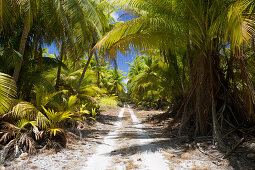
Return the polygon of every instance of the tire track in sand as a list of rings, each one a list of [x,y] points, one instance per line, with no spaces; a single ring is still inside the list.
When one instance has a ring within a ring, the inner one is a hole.
[[[143,167],[141,167],[146,169],[153,170],[168,170],[169,168],[167,162],[161,153],[156,149],[157,147],[154,143],[153,145],[154,139],[150,137],[148,133],[144,130],[142,129],[143,127],[142,123],[139,120],[136,116],[132,109],[131,109],[129,105],[128,104],[128,109],[136,131],[137,131],[137,136],[140,142],[139,145],[141,146],[139,147],[138,151],[141,150],[141,154],[140,156],[142,161]],[[154,151],[154,152],[152,151],[153,149]]]
[[[128,104],[128,112],[125,112],[125,114],[130,114],[127,116],[132,118],[128,120],[128,128],[124,124],[122,127],[122,119],[125,109],[125,104],[118,116],[119,120],[114,125],[114,130],[108,133],[108,135],[104,138],[103,143],[98,146],[94,155],[88,159],[86,166],[83,170],[99,170],[114,169],[121,170],[130,169],[125,162],[133,162],[139,166],[134,169],[161,170],[165,170],[169,169],[168,165],[166,161],[159,151],[156,149],[157,147],[154,143],[154,139],[149,136],[148,132],[142,129],[144,127]],[[121,158],[116,155],[111,155],[117,150],[121,151],[125,148],[127,143],[130,144],[126,151],[131,152],[131,150],[128,150],[129,146],[131,148],[135,146],[136,150],[136,154],[129,154],[128,159],[124,161],[123,158],[118,164],[114,163],[114,158]],[[124,135],[130,134],[130,132],[136,132],[134,138],[129,139]],[[118,142],[122,140],[126,140],[126,142]]]
[[[115,130],[112,131],[108,133],[108,135],[104,138],[103,143],[98,146],[94,155],[88,159],[87,163],[85,168],[82,169],[86,170],[104,170],[111,166],[112,160],[112,156],[111,158],[110,153],[114,150],[116,141],[116,137],[117,139],[119,135],[119,128],[121,127],[122,123],[121,123],[123,115],[125,108],[125,104],[124,106],[121,110],[118,116],[118,120],[119,119],[114,125]]]

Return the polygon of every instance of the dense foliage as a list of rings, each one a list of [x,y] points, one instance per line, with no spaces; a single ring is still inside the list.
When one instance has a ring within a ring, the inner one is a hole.
[[[159,0],[114,0],[116,7],[125,9],[138,17],[119,25],[106,34],[96,45],[96,49],[107,52],[111,57],[115,57],[118,51],[125,53],[129,52],[131,47],[144,54],[150,55],[157,51],[156,56],[160,56],[160,61],[165,63],[158,68],[155,68],[156,63],[153,57],[144,58],[142,62],[138,59],[131,65],[134,72],[129,74],[130,78],[130,83],[131,95],[136,102],[140,102],[144,101],[149,102],[157,96],[172,103],[169,115],[181,120],[181,125],[179,129],[179,134],[194,129],[193,136],[204,135],[213,135],[220,146],[224,147],[223,135],[231,131],[229,128],[244,126],[250,127],[254,126],[255,121],[254,104],[255,99],[253,82],[254,80],[253,68],[254,56],[254,8],[255,2],[251,0]],[[139,96],[134,93],[141,90],[144,96]],[[158,94],[163,92],[163,95]]]
[[[123,72],[111,67],[104,59],[100,59],[97,55],[88,56],[93,46],[101,37],[105,33],[114,27],[114,24],[108,24],[114,20],[110,15],[113,11],[109,3],[89,0],[58,0],[54,1],[50,0],[5,0],[0,2],[0,23],[1,27],[0,32],[0,99],[0,144],[3,146],[0,157],[0,164],[7,158],[15,156],[22,152],[26,151],[33,154],[39,146],[43,146],[39,149],[65,147],[67,142],[72,142],[70,136],[75,136],[71,131],[75,132],[78,129],[87,128],[86,121],[96,121],[95,117],[100,111],[101,106],[108,107],[117,105],[119,99],[123,98],[125,94],[125,88],[122,83],[123,77]],[[59,51],[59,55],[53,54],[49,54],[45,47],[53,45],[57,47]],[[105,102],[100,101],[101,97]],[[18,148],[14,152],[13,148]]]
[[[150,108],[158,109],[162,109],[169,105],[173,101],[171,92],[170,85],[174,86],[174,83],[172,81],[172,76],[170,68],[163,60],[159,55],[152,56],[137,56],[136,58],[130,65],[128,76],[129,81],[128,82],[128,93],[132,100],[129,102],[134,102],[138,108],[143,109],[152,109]]]
[[[236,127],[253,127],[255,122],[254,61],[255,48],[254,43],[254,34],[255,4],[254,0],[115,0],[108,1],[93,0],[1,0],[0,5],[0,133],[0,143],[3,147],[0,157],[0,164],[10,155],[15,156],[22,151],[34,152],[37,145],[44,147],[39,149],[53,147],[57,148],[64,147],[74,134],[66,129],[84,127],[87,120],[95,120],[95,116],[99,111],[101,106],[116,106],[118,102],[128,100],[143,108],[153,108],[157,109],[169,106],[168,114],[181,122],[179,130],[180,135],[191,129],[194,136],[203,135],[213,135],[220,146],[224,147],[224,140],[222,136]],[[130,64],[129,81],[127,86],[128,98],[125,92],[124,73],[112,66],[104,59],[107,54],[110,60],[115,59],[118,51],[126,54],[131,48],[135,49],[140,55]],[[136,18],[126,22],[113,23],[111,13],[117,9],[124,9]],[[58,47],[59,55],[49,54],[47,49],[52,43]]]

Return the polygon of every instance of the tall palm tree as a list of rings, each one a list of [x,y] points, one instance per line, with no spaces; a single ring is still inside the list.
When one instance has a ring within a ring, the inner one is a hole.
[[[86,0],[82,1],[76,0],[60,0],[54,1],[48,0],[44,1],[40,0],[25,0],[21,1],[1,1],[2,5],[1,5],[3,13],[0,17],[2,22],[0,23],[3,28],[4,25],[4,30],[8,30],[7,26],[18,25],[17,19],[21,20],[23,24],[22,29],[23,29],[18,50],[20,54],[24,57],[27,41],[30,36],[34,39],[36,44],[35,48],[37,51],[37,43],[39,43],[39,46],[46,42],[49,43],[53,41],[59,42],[63,42],[67,41],[69,44],[65,46],[70,48],[71,41],[76,40],[76,43],[80,43],[82,48],[83,45],[83,49],[87,50],[91,43],[93,39],[100,36],[102,32],[107,25],[107,21],[102,11],[102,7],[101,7],[94,1]],[[16,82],[18,79],[19,75],[22,65],[22,59],[21,62],[16,65],[13,76]],[[33,29],[36,24],[38,29]],[[35,32],[31,33],[32,28]],[[18,7],[16,8],[12,8],[13,6]],[[12,22],[8,21],[10,18]],[[40,29],[40,27],[44,28],[46,29]],[[34,38],[33,35],[37,35]],[[60,37],[66,37],[61,39]],[[72,37],[71,35],[76,35]]]
[[[124,74],[126,73],[122,73],[119,69],[115,68],[112,70],[111,71],[110,80],[112,88],[111,86],[111,93],[118,95],[119,97],[123,97],[125,92],[125,83],[123,81],[125,78]]]
[[[161,58],[158,58],[158,56],[137,56],[135,60],[130,65],[130,71],[128,75],[129,80],[128,83],[128,89],[130,94],[135,100],[140,102],[140,100],[151,103],[151,104],[156,103],[161,104],[157,102],[159,101],[163,101],[164,100],[169,102],[173,101],[171,99],[171,95],[174,96],[173,91],[174,93],[173,89],[174,83],[171,82],[174,81],[175,76],[172,76],[175,74],[169,74],[173,71],[169,71],[170,67],[167,63],[163,62]]]
[[[206,135],[213,126],[213,132],[220,142],[219,133],[216,116],[225,105],[233,106],[237,105],[236,101],[242,102],[238,98],[232,97],[237,95],[232,93],[234,89],[231,82],[225,79],[221,66],[224,65],[223,60],[228,62],[234,58],[227,58],[219,52],[229,44],[234,57],[240,60],[241,71],[243,76],[241,77],[244,89],[244,94],[248,95],[249,103],[246,108],[246,118],[238,112],[244,109],[236,107],[234,108],[241,120],[249,119],[255,121],[253,107],[254,107],[253,98],[247,94],[253,94],[253,88],[248,76],[243,56],[243,52],[242,48],[248,43],[250,38],[254,33],[254,14],[246,11],[252,11],[255,2],[251,0],[242,0],[238,1],[220,0],[211,1],[197,0],[183,0],[179,1],[173,0],[164,0],[160,1],[154,0],[123,0],[125,1],[116,0],[115,5],[130,9],[135,8],[143,11],[143,14],[137,18],[121,24],[108,33],[97,43],[96,48],[100,51],[108,53],[111,57],[115,57],[118,50],[123,53],[127,53],[132,45],[136,50],[152,49],[158,49],[163,52],[169,52],[175,56],[179,54],[188,59],[189,71],[189,87],[183,95],[183,101],[180,105],[178,113],[182,113],[182,125],[180,129],[180,134],[187,123],[191,118],[195,118],[196,122],[195,135]],[[169,60],[171,63],[173,59],[170,54]],[[231,71],[233,67],[229,71]]]
[[[28,36],[28,35],[33,24],[33,20],[36,14],[36,10],[38,9],[39,0],[25,0],[25,1],[21,3],[22,12],[21,15],[23,15],[23,31],[20,42],[19,49],[20,50],[18,50],[22,57],[24,57],[25,49]],[[14,70],[13,77],[16,82],[18,81],[19,76],[22,65],[23,58],[16,66]]]
[[[80,87],[84,78],[86,72],[93,56],[95,52],[95,50],[94,46],[99,39],[108,31],[109,31],[110,28],[108,23],[112,20],[111,19],[110,15],[106,15],[107,13],[110,14],[109,8],[110,10],[109,4],[107,1],[103,1],[99,3],[97,2],[99,1],[93,1],[94,9],[95,12],[100,19],[101,27],[101,28],[98,33],[99,34],[94,34],[94,36],[92,36],[92,41],[90,41],[90,46],[88,52],[87,61],[85,65],[81,76],[77,85],[75,93],[78,94]]]

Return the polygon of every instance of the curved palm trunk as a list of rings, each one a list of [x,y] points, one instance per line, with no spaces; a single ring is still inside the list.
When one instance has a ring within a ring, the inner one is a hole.
[[[93,50],[89,53],[87,62],[84,68],[81,76],[78,83],[76,88],[75,95],[78,94],[82,81],[83,80],[87,69],[89,65],[93,55],[94,51],[94,49],[91,49]]]
[[[95,55],[95,57],[97,65],[96,72],[97,82],[97,86],[101,88],[100,85],[100,65],[99,60],[97,55]]]
[[[38,70],[41,71],[42,71],[43,59],[42,60],[43,56],[43,51],[42,47],[42,43],[40,40],[39,47],[39,53],[37,58],[38,60]]]
[[[22,61],[21,59],[20,63],[18,63],[14,70],[13,77],[16,83],[18,81],[19,75],[22,67],[23,59],[24,54],[25,50],[26,43],[28,36],[30,30],[27,22],[25,22],[22,35],[21,42],[20,40],[19,52],[22,56]]]
[[[57,92],[59,90],[60,82],[61,69],[61,65],[58,66],[57,75],[55,88]],[[62,62],[64,53],[64,46],[66,45],[62,44],[60,55],[59,61]]]

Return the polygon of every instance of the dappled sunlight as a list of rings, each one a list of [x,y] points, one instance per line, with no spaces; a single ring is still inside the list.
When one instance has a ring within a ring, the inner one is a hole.
[[[140,169],[252,169],[255,165],[254,135],[255,129],[255,57],[255,0],[95,0],[0,0],[0,169]]]

